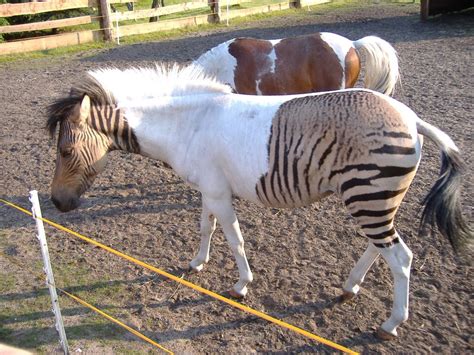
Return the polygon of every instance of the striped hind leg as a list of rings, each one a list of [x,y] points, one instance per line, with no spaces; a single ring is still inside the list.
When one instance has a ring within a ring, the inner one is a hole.
[[[390,269],[394,279],[394,293],[392,311],[388,320],[384,322],[378,332],[378,336],[383,339],[390,339],[397,336],[397,327],[408,318],[408,302],[409,280],[412,257],[412,253],[400,237],[393,225],[393,220],[398,208],[398,201],[391,200],[392,203],[382,203],[379,199],[372,202],[372,209],[361,209],[351,214],[356,218],[364,233],[369,238],[369,246],[364,254],[351,272],[348,281],[344,286],[344,291],[358,291],[358,288],[368,270],[379,254],[386,261]],[[395,207],[386,208],[393,205]],[[364,208],[369,207],[365,204]],[[402,195],[397,197],[401,199]],[[382,204],[375,202],[380,201]]]
[[[363,225],[363,231],[369,238],[369,245],[364,253],[351,272],[349,277],[344,286],[344,291],[354,294],[358,292],[361,283],[370,267],[379,255],[386,261],[390,269],[394,279],[394,293],[392,310],[389,319],[383,323],[377,334],[381,338],[386,340],[391,339],[397,336],[397,327],[408,319],[408,302],[410,270],[413,254],[403,241],[393,226],[392,217],[385,222],[381,222]],[[385,224],[386,231],[380,231],[374,235],[374,228],[368,228],[382,225]]]
[[[397,327],[402,323],[408,319],[409,285],[410,271],[413,254],[396,232],[398,242],[386,248],[381,248],[380,253],[389,266],[394,278],[394,296],[392,310],[391,314],[388,320],[383,323],[378,333],[379,337],[386,339],[390,339],[397,336]]]

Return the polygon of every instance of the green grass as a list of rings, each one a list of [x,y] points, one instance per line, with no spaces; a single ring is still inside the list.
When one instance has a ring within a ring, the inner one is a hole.
[[[59,349],[58,340],[49,292],[45,284],[38,242],[34,239],[30,241],[37,244],[24,248],[24,242],[32,237],[30,230],[16,230],[2,229],[0,233],[0,342],[24,349],[31,349],[40,354],[48,354]],[[130,316],[132,300],[128,300],[130,281],[122,278],[121,273],[114,273],[114,276],[98,271],[92,271],[89,263],[84,260],[68,259],[53,252],[51,257],[56,285],[63,288],[114,317],[126,322]],[[60,305],[68,339],[72,350],[74,345],[83,346],[85,339],[88,345],[93,342],[99,349],[114,349],[118,347],[128,353],[143,346],[145,350],[149,347],[132,341],[122,344],[125,330],[80,304],[58,291]]]
[[[18,240],[17,235],[7,230],[2,230],[0,234],[0,249],[2,262],[10,267],[0,269],[0,336],[1,342],[25,349],[33,349],[41,353],[51,353],[51,347],[55,347],[58,341],[58,336],[55,330],[50,296],[44,281],[41,258],[17,257],[22,254],[11,253],[15,250],[21,250]],[[93,305],[118,318],[128,314],[127,301],[124,302],[124,295],[128,294],[129,283],[125,280],[107,281],[107,276],[94,272],[90,272],[90,266],[84,262],[76,261],[64,262],[61,258],[56,259],[53,253],[52,258],[54,275],[57,286],[65,289]],[[59,299],[68,338],[73,341],[92,338],[112,340],[119,342],[125,331],[114,325],[108,320],[85,307],[58,291]],[[23,262],[28,258],[28,266],[24,267]]]
[[[0,267],[0,294],[8,292],[13,289],[17,281],[17,279],[15,275],[9,273],[4,269]],[[9,241],[10,234],[6,230],[2,230],[0,233],[0,257],[8,261],[9,255],[8,250],[12,250],[15,246],[15,244]]]
[[[2,301],[2,312],[0,318],[0,339],[5,343],[24,348],[35,348],[38,342],[38,338],[42,336],[41,330],[54,324],[52,320],[51,303],[48,293],[42,292],[34,296],[20,300]],[[21,291],[17,291],[19,295],[21,295]]]
[[[3,270],[2,273],[0,275],[0,293],[5,293],[12,289],[14,286],[16,282],[16,278],[14,275],[6,274]]]
[[[19,300],[14,299],[2,301],[2,310],[0,318],[0,337],[5,343],[24,348],[28,348],[46,351],[48,347],[57,342],[57,335],[54,329],[54,321],[51,309],[51,300],[46,287],[41,287],[40,289],[23,291],[9,292],[19,294],[23,292],[32,294]],[[122,317],[129,310],[121,307],[124,303],[123,295],[127,294],[127,282],[110,283],[97,281],[87,275],[91,274],[84,269],[75,267],[60,267],[55,273],[56,285],[67,284],[70,291],[80,298],[109,314],[118,318]],[[125,331],[114,325],[108,320],[85,307],[58,291],[60,305],[68,338],[72,340],[77,339],[86,339],[92,337],[96,339],[120,339]]]
[[[15,54],[5,55],[0,55],[0,64],[5,63],[26,60],[39,59],[44,58],[59,57],[71,55],[81,52],[87,53],[92,56],[95,52],[95,50],[101,50],[117,46],[113,43],[96,42],[87,43],[75,46],[63,47],[47,50],[31,52]]]

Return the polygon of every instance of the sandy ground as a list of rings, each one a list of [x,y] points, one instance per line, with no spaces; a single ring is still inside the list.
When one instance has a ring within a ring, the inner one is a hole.
[[[472,220],[473,202],[472,180],[473,164],[473,85],[474,23],[472,13],[442,16],[425,23],[420,22],[418,5],[379,5],[356,6],[322,13],[317,10],[296,16],[274,18],[236,27],[222,28],[178,39],[119,47],[99,52],[78,54],[71,57],[25,61],[0,65],[0,155],[2,163],[0,197],[28,208],[28,190],[38,189],[42,203],[44,216],[174,274],[181,275],[197,250],[200,196],[159,163],[140,156],[113,153],[106,170],[86,195],[82,208],[67,214],[59,214],[48,198],[54,166],[55,149],[44,129],[47,105],[73,85],[87,70],[112,65],[122,67],[148,65],[156,61],[187,63],[216,44],[237,36],[278,38],[320,31],[334,32],[355,40],[367,35],[378,35],[393,44],[400,56],[402,83],[394,96],[412,108],[424,119],[446,131],[462,150],[468,166],[463,194],[465,215]],[[420,213],[420,202],[436,178],[439,167],[438,150],[427,141],[419,171],[398,215],[398,229],[414,254],[410,294],[410,319],[399,329],[400,339],[382,343],[372,333],[389,315],[392,298],[392,278],[384,261],[378,260],[368,275],[359,296],[350,304],[338,305],[335,301],[350,270],[367,245],[337,198],[330,198],[311,207],[292,210],[263,209],[243,201],[234,202],[246,243],[247,254],[255,277],[245,304],[360,352],[369,353],[473,353],[473,303],[472,263],[455,257],[447,241],[440,234],[418,235],[417,229]],[[49,246],[55,268],[61,270],[78,269],[86,275],[57,279],[58,285],[89,296],[96,290],[112,289],[98,305],[177,353],[332,353],[332,349],[163,279],[53,229],[48,229]],[[10,207],[0,206],[1,245],[0,264],[2,279],[14,274],[15,284],[0,294],[0,341],[20,347],[33,337],[36,351],[58,352],[57,339],[47,306],[41,311],[24,310],[23,306],[46,292],[34,275],[39,258],[32,221]],[[72,350],[79,349],[87,353],[150,352],[153,348],[109,323],[93,323],[89,312],[74,304],[65,303],[65,322]],[[202,273],[185,276],[192,282],[223,294],[238,280],[236,267],[222,232],[218,229],[213,240],[210,262]],[[2,312],[2,307],[19,309],[17,316]]]

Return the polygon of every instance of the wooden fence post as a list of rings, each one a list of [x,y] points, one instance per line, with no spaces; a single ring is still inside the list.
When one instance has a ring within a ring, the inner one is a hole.
[[[100,23],[102,28],[104,32],[104,40],[107,41],[112,41],[112,31],[111,12],[110,1],[108,0],[100,0],[100,12],[101,18]]]
[[[211,23],[219,23],[220,21],[220,9],[219,0],[208,0],[208,4],[211,10],[211,15],[209,15],[208,20]]]

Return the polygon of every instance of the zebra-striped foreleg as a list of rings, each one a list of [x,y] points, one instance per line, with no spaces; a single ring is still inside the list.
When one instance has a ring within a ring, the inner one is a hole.
[[[203,197],[203,204],[207,205],[210,212],[214,214],[221,225],[225,236],[235,258],[239,273],[239,281],[234,286],[233,290],[230,291],[230,295],[237,298],[243,298],[247,292],[247,285],[254,279],[246,257],[244,247],[244,240],[242,236],[237,218],[232,205],[231,195],[226,199],[214,199]]]
[[[378,333],[379,337],[386,339],[390,339],[397,336],[397,327],[402,323],[408,319],[409,278],[410,276],[410,269],[413,256],[412,252],[410,250],[397,234],[399,242],[387,248],[381,248],[380,253],[390,267],[394,280],[394,300],[391,315],[388,320],[383,323]]]
[[[373,245],[373,243],[369,241],[368,247],[358,261],[351,271],[348,278],[344,284],[343,288],[344,292],[341,301],[345,302],[351,299],[359,292],[361,283],[362,283],[368,271],[375,261],[379,255],[379,249]]]
[[[216,228],[216,219],[204,203],[203,203],[201,216],[200,227],[200,232],[201,238],[199,251],[196,257],[191,261],[190,266],[192,270],[197,271],[201,271],[205,263],[209,261],[210,246],[211,240],[212,235]]]

